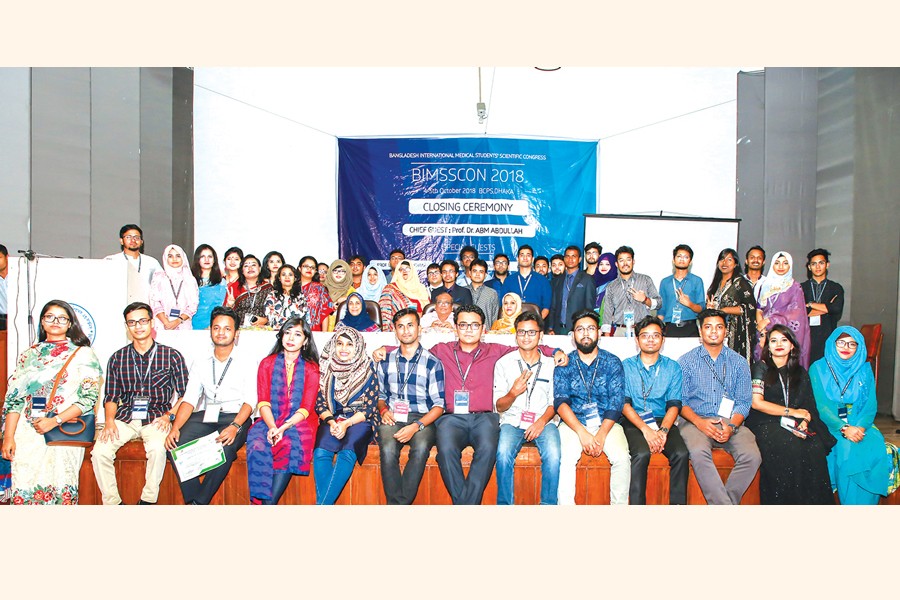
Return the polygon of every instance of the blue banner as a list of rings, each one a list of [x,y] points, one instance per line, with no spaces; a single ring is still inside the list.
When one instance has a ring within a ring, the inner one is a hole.
[[[491,269],[493,255],[503,252],[514,262],[520,245],[532,245],[535,255],[561,253],[568,244],[580,245],[583,239],[584,215],[596,212],[596,186],[597,142],[490,138],[401,138],[353,139],[339,138],[338,213],[340,256],[363,255],[367,260],[386,259],[393,248],[401,248],[409,259],[414,259],[422,276],[422,266],[448,258],[458,260],[459,248],[472,244]]]

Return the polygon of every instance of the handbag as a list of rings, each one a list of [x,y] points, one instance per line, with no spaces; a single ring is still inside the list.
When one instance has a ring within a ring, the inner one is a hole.
[[[95,413],[89,412],[66,421],[44,434],[44,439],[47,446],[88,448],[93,444],[95,435]],[[57,375],[49,398],[54,398],[62,375],[80,348],[80,347],[73,352]],[[57,414],[54,410],[47,414],[47,418],[54,418]]]

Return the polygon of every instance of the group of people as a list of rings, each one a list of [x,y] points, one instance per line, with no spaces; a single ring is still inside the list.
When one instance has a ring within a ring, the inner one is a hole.
[[[261,262],[233,247],[226,253],[222,275],[214,248],[201,244],[189,268],[183,249],[168,245],[162,266],[141,253],[141,228],[129,224],[120,231],[123,257],[147,284],[148,301],[134,300],[122,312],[131,343],[113,354],[104,373],[70,306],[62,300],[49,301],[41,311],[39,341],[20,355],[5,398],[2,457],[12,462],[11,503],[76,503],[82,448],[47,446],[42,434],[94,410],[103,378],[105,424],[90,453],[104,504],[120,504],[114,461],[118,448],[139,437],[147,450],[147,468],[140,503],[155,504],[170,451],[210,434],[221,444],[225,462],[202,475],[179,481],[186,504],[209,504],[224,480],[240,448],[246,444],[251,503],[276,505],[294,476],[314,475],[317,504],[334,504],[373,440],[379,445],[384,493],[389,504],[411,504],[415,500],[431,449],[436,446],[439,471],[454,504],[479,504],[495,468],[498,504],[514,504],[513,466],[524,443],[535,442],[541,458],[541,504],[575,504],[575,467],[585,454],[610,460],[610,503],[646,504],[647,467],[653,454],[664,454],[670,465],[669,503],[686,504],[689,460],[708,504],[737,504],[761,468],[760,500],[767,504],[834,503],[871,505],[900,485],[899,452],[877,431],[875,386],[862,335],[853,327],[836,327],[842,309],[843,289],[827,278],[828,252],[819,248],[808,255],[809,280],[802,287],[792,279],[792,257],[776,252],[768,276],[761,276],[766,254],[757,246],[748,251],[745,275],[733,249],[720,252],[714,279],[708,290],[690,270],[693,253],[687,244],[673,250],[673,273],[656,287],[650,278],[634,271],[634,251],[625,246],[607,255],[596,242],[584,246],[587,269],[581,271],[581,249],[570,245],[561,257],[563,271],[549,278],[532,270],[532,248],[519,247],[519,271],[508,273],[508,256],[494,256],[494,277],[486,281],[487,265],[470,246],[461,251],[462,274],[454,260],[428,266],[428,287],[419,280],[413,264],[398,251],[391,254],[391,280],[358,256],[329,265],[322,284],[318,261],[304,256],[298,272],[274,251]],[[208,328],[213,348],[188,368],[181,353],[154,340],[154,327],[175,328]],[[274,328],[276,344],[261,362],[237,350],[234,339],[241,326]],[[395,332],[398,347],[368,349],[362,332],[379,330],[365,308],[378,297],[383,330]],[[627,335],[635,339],[637,354],[623,361],[598,346],[600,335]],[[661,354],[666,337],[699,336],[700,344],[675,361]],[[712,458],[713,448],[725,448],[736,462],[727,481],[722,482]],[[569,334],[576,349],[569,353],[541,344],[545,333]],[[431,329],[454,333],[455,340],[424,347],[420,334]],[[488,330],[515,334],[515,346],[482,341]],[[334,330],[320,353],[311,331]],[[463,472],[462,452],[473,447],[468,475]],[[407,465],[400,469],[400,450],[409,445]]]

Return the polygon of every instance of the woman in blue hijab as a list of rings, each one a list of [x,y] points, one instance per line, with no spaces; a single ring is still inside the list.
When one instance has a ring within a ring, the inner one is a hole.
[[[876,388],[872,370],[867,361],[867,351],[863,335],[854,327],[840,326],[830,335],[825,345],[825,356],[813,364],[809,372],[817,407],[822,421],[837,440],[837,444],[826,458],[832,486],[837,492],[841,504],[878,504],[880,497],[889,495],[900,486],[900,461],[897,447],[885,441],[883,435],[874,425],[877,408]]]
[[[366,302],[360,293],[356,292],[352,292],[348,297],[341,309],[340,322],[361,332],[371,332],[380,331],[380,325],[374,322],[369,316],[366,309]]]

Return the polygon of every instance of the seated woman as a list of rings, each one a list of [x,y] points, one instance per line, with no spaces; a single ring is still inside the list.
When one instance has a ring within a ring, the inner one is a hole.
[[[246,452],[251,504],[276,505],[284,493],[293,475],[309,475],[311,461],[318,423],[314,410],[319,387],[318,353],[308,325],[301,317],[290,317],[282,326],[276,335],[275,345],[269,355],[260,362],[257,381],[259,418],[249,429],[246,442]]]
[[[240,280],[241,270],[241,266],[244,256],[243,251],[237,247],[231,247],[226,252],[224,256],[224,277],[227,289],[226,293],[226,297],[223,305],[233,308],[236,299],[244,290],[241,286]]]
[[[381,312],[383,331],[393,331],[393,315],[400,310],[413,305],[420,314],[425,306],[431,301],[430,295],[425,287],[421,282],[415,269],[410,261],[402,260],[396,267],[391,283],[385,286],[379,301]]]
[[[435,309],[422,316],[420,322],[420,326],[423,333],[428,332],[436,332],[453,333],[455,329],[453,309],[453,297],[448,293],[445,292],[438,294],[435,300]]]
[[[356,462],[362,464],[366,457],[368,445],[373,435],[373,424],[379,389],[372,362],[369,358],[361,334],[352,328],[339,324],[333,336],[324,347],[320,362],[321,376],[316,411],[322,422],[319,428],[313,459],[317,504],[334,504],[351,476]]]
[[[276,286],[269,293],[265,302],[265,313],[269,326],[275,329],[280,328],[288,320],[294,317],[308,318],[308,311],[298,274],[292,265],[284,265],[277,272]]]
[[[265,311],[265,302],[272,287],[269,283],[260,277],[260,263],[254,255],[249,254],[244,257],[241,268],[241,286],[245,290],[236,298],[234,308],[238,318],[240,328],[263,327],[267,326],[267,319]]]
[[[263,279],[269,282],[273,287],[277,287],[277,279],[279,270],[285,263],[284,256],[279,251],[270,251],[265,256],[261,265],[260,276]]]
[[[200,244],[195,251],[191,269],[198,286],[198,308],[191,321],[194,329],[209,329],[211,312],[214,307],[223,305],[227,292],[227,287],[219,267],[217,254],[209,244]]]
[[[348,293],[356,291],[352,286],[352,278],[349,264],[345,261],[339,259],[332,262],[326,275],[324,284],[328,292],[333,305],[336,307],[347,299]],[[333,331],[336,320],[336,315],[332,314],[329,318],[326,329],[328,331]]]
[[[760,490],[761,504],[835,504],[829,479],[826,456],[836,441],[820,419],[808,375],[799,362],[800,348],[791,329],[784,325],[775,324],[768,333],[762,361],[754,364],[752,370],[752,407],[745,424],[755,435],[762,458],[760,474]]]
[[[800,364],[805,369],[809,369],[810,345],[810,331],[803,289],[792,277],[792,258],[789,253],[781,251],[774,256],[767,276],[759,286],[758,310],[756,312],[757,329],[760,339],[755,351],[755,357],[759,361],[765,345],[765,332],[776,324],[786,325],[793,333],[800,348]]]
[[[193,328],[189,322],[197,311],[199,296],[198,285],[190,269],[187,257],[183,249],[175,244],[166,247],[163,257],[164,270],[154,272],[150,285],[149,302],[155,316],[167,330],[189,330]]]
[[[383,272],[375,267],[370,265],[365,271],[362,280],[361,290],[358,290],[365,300],[377,302],[380,300],[381,294],[387,282]]]
[[[361,294],[357,292],[352,292],[348,297],[341,309],[341,318],[339,323],[357,330],[361,332],[375,332],[380,331],[380,326],[370,318],[366,309],[365,302]]]
[[[522,311],[522,301],[519,295],[513,292],[509,292],[503,296],[501,304],[501,317],[495,321],[491,329],[491,333],[515,333],[515,320]]]
[[[317,263],[315,258],[311,256],[306,256],[301,259],[299,266],[301,289],[309,314],[308,322],[312,331],[323,331],[323,324],[334,309],[334,305],[331,300],[327,289],[317,279]]]
[[[2,445],[2,458],[11,461],[11,504],[78,504],[79,473],[82,466],[85,449],[80,447],[47,446],[43,435],[63,423],[94,411],[100,390],[101,366],[70,305],[62,300],[50,300],[40,312],[38,342],[21,353],[9,382],[3,410],[6,424]]]
[[[885,442],[883,435],[874,425],[877,408],[876,387],[872,370],[868,362],[865,342],[861,333],[853,327],[842,326],[835,329],[826,341],[824,357],[812,364],[810,376],[817,407],[822,420],[837,441],[827,460],[832,489],[836,490],[841,504],[878,504],[881,496],[887,496],[900,486],[900,455],[896,446]]]

